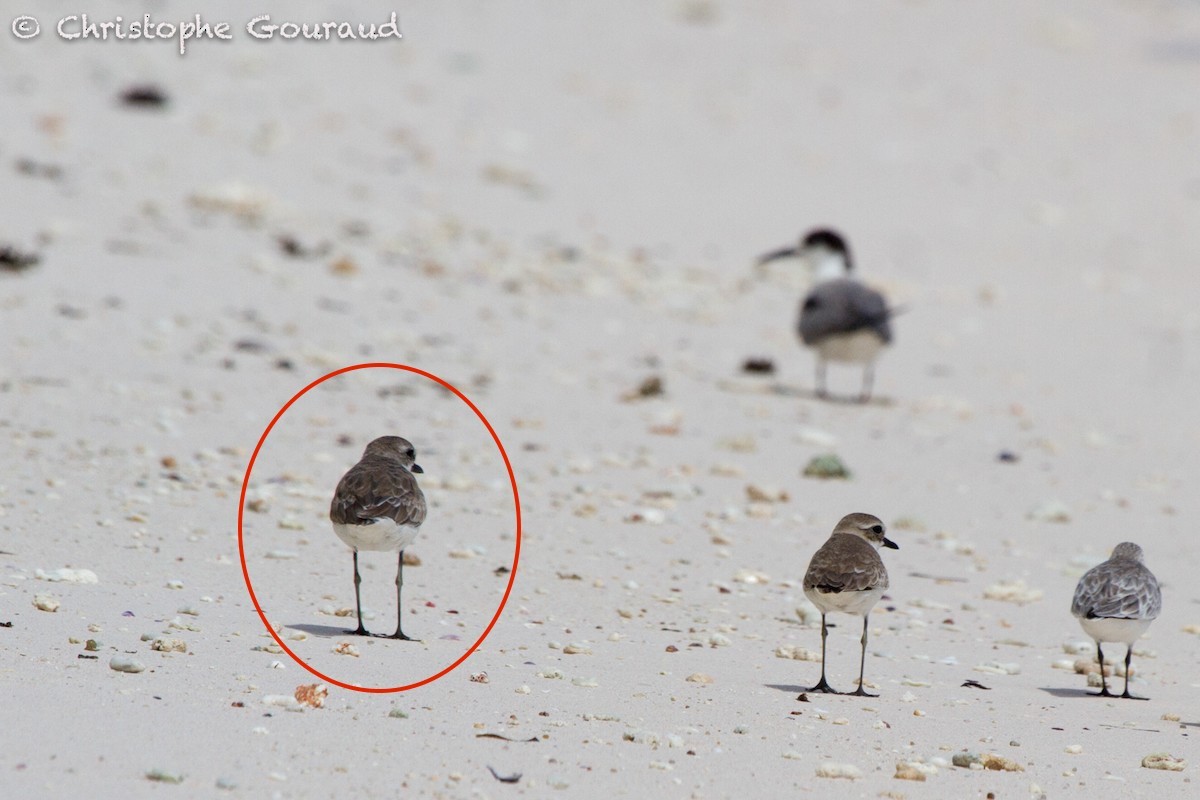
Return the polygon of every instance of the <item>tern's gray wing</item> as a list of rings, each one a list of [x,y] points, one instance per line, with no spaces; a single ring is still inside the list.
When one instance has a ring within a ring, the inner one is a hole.
[[[335,524],[372,524],[376,519],[387,518],[401,525],[419,526],[423,523],[427,510],[425,498],[413,475],[395,460],[366,457],[345,474],[339,483],[331,504],[330,517]]]
[[[1085,618],[1155,619],[1161,611],[1161,591],[1154,575],[1142,564],[1124,560],[1109,560],[1086,572],[1078,583],[1073,599],[1071,610],[1075,617]]]
[[[812,289],[803,301],[798,325],[801,338],[805,344],[811,345],[830,335],[845,334],[865,329],[874,330],[885,343],[890,342],[892,337],[889,321],[890,313],[882,294],[852,279],[840,278],[820,283]]]
[[[804,589],[817,589],[824,592],[840,592],[865,591],[878,588],[885,589],[889,586],[887,573],[881,558],[873,546],[857,536],[838,534],[830,537],[814,555],[811,560],[803,581]]]

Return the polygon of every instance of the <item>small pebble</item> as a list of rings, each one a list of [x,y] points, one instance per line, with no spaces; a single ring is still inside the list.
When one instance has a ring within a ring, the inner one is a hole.
[[[41,569],[35,570],[35,578],[51,582],[63,582],[83,584],[98,584],[98,577],[93,571],[85,569],[62,568],[48,572]]]
[[[989,770],[1000,771],[1019,772],[1024,771],[1023,767],[1018,763],[1013,760],[994,754],[986,753],[981,755],[980,762],[983,768]]]
[[[44,594],[36,594],[33,600],[34,607],[42,611],[51,612],[55,612],[61,607],[61,602],[57,599],[50,595]]]
[[[703,673],[693,673],[685,679],[688,682],[700,684],[711,684],[714,682],[714,678],[710,675]]]
[[[851,764],[844,763],[824,762],[816,770],[816,776],[822,778],[847,779],[854,780],[862,777],[862,771],[857,767]]]
[[[907,762],[897,762],[894,778],[904,780],[920,781],[922,782],[927,780],[926,774],[919,769],[914,764]]]
[[[1083,751],[1083,746],[1076,744],[1067,746],[1063,751],[1068,754],[1081,754]]]
[[[850,479],[853,475],[836,454],[826,454],[813,457],[803,470],[804,477],[813,477],[821,479]]]
[[[1015,675],[1020,674],[1021,669],[1019,664],[1013,663],[987,662],[977,665],[973,668],[975,671],[989,674],[1006,675]]]
[[[1143,768],[1172,771],[1183,771],[1186,767],[1186,761],[1175,757],[1167,753],[1156,753],[1145,756],[1141,763]]]
[[[178,784],[183,782],[185,776],[183,774],[156,768],[152,769],[145,773],[145,777],[152,781],[167,783]]]
[[[319,708],[323,707],[325,700],[328,695],[328,687],[323,684],[307,684],[298,686],[295,691],[293,696],[298,703],[314,708]]]
[[[265,705],[282,708],[291,711],[303,711],[304,707],[295,697],[287,695],[267,695],[262,698]]]
[[[145,665],[140,661],[127,655],[118,655],[111,658],[109,665],[112,670],[127,673],[140,673],[146,669]]]

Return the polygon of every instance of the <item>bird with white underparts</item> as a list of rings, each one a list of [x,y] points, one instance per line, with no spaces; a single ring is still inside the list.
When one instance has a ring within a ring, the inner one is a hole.
[[[1125,659],[1125,687],[1120,697],[1128,699],[1148,699],[1133,696],[1128,689],[1133,645],[1145,632],[1162,611],[1162,595],[1157,579],[1145,565],[1142,548],[1131,542],[1123,542],[1116,546],[1107,560],[1087,571],[1078,582],[1070,609],[1083,629],[1096,643],[1102,689],[1095,696],[1113,697],[1105,681],[1102,647],[1103,642],[1125,643],[1127,649]]]
[[[816,396],[827,399],[827,364],[831,362],[859,365],[863,371],[862,384],[857,400],[864,403],[870,399],[873,389],[875,364],[884,347],[892,343],[891,320],[900,310],[888,306],[882,293],[858,281],[854,274],[854,262],[848,245],[842,234],[827,228],[818,228],[806,234],[797,246],[784,248],[762,255],[757,262],[760,268],[775,260],[798,258],[810,271],[814,284],[801,302],[797,328],[802,343],[816,352]]]
[[[395,633],[386,638],[411,640],[403,631],[401,597],[403,582],[404,550],[414,540],[427,512],[426,500],[414,476],[424,471],[415,463],[416,453],[412,442],[397,436],[384,436],[371,441],[366,447],[361,458],[339,481],[330,508],[330,518],[335,534],[353,550],[354,580],[358,626],[351,634],[370,635],[363,624],[358,559],[360,551],[398,552],[398,563],[395,583],[398,621]]]
[[[871,514],[853,513],[845,516],[838,522],[827,541],[813,555],[803,580],[803,592],[821,613],[822,666],[820,680],[810,691],[840,694],[829,685],[826,678],[826,642],[828,633],[827,614],[837,612],[863,617],[859,680],[857,690],[848,694],[872,697],[864,688],[865,652],[868,640],[869,614],[889,586],[888,574],[878,550],[883,547],[899,549],[898,545],[886,537],[886,529],[881,520]]]

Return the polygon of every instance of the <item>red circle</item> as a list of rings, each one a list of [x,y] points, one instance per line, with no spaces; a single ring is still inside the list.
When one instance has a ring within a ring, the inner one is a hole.
[[[407,691],[435,681],[455,669],[479,647],[491,632],[503,611],[513,588],[520,554],[522,527],[520,503],[515,475],[505,448],[489,421],[474,403],[454,386],[436,375],[412,366],[386,362],[372,362],[348,366],[329,373],[313,381],[298,392],[276,413],[260,437],[247,466],[240,493],[238,515],[238,544],[243,573],[252,602],[265,627],[282,649],[302,667],[322,680],[346,689],[371,693],[390,693]],[[348,372],[370,368],[397,369],[414,373],[436,382],[459,398],[475,413],[493,439],[503,459],[512,487],[516,522],[514,555],[509,579],[499,606],[483,633],[457,660],[437,673],[415,683],[393,687],[365,687],[349,684],[326,675],[311,666],[290,649],[270,624],[257,599],[248,570],[244,548],[243,521],[247,488],[255,462],[261,449],[272,429],[287,410],[306,393],[327,380]]]

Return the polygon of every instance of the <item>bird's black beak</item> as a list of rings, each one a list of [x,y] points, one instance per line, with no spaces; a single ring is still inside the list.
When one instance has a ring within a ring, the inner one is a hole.
[[[785,258],[794,257],[799,255],[799,249],[795,247],[789,247],[770,252],[759,257],[755,264],[760,267],[772,261]]]
[[[893,541],[885,537],[883,540],[883,546],[892,549],[899,549],[899,546]]]
[[[410,471],[414,473],[423,474],[424,470],[418,464],[414,463],[410,469]]]

